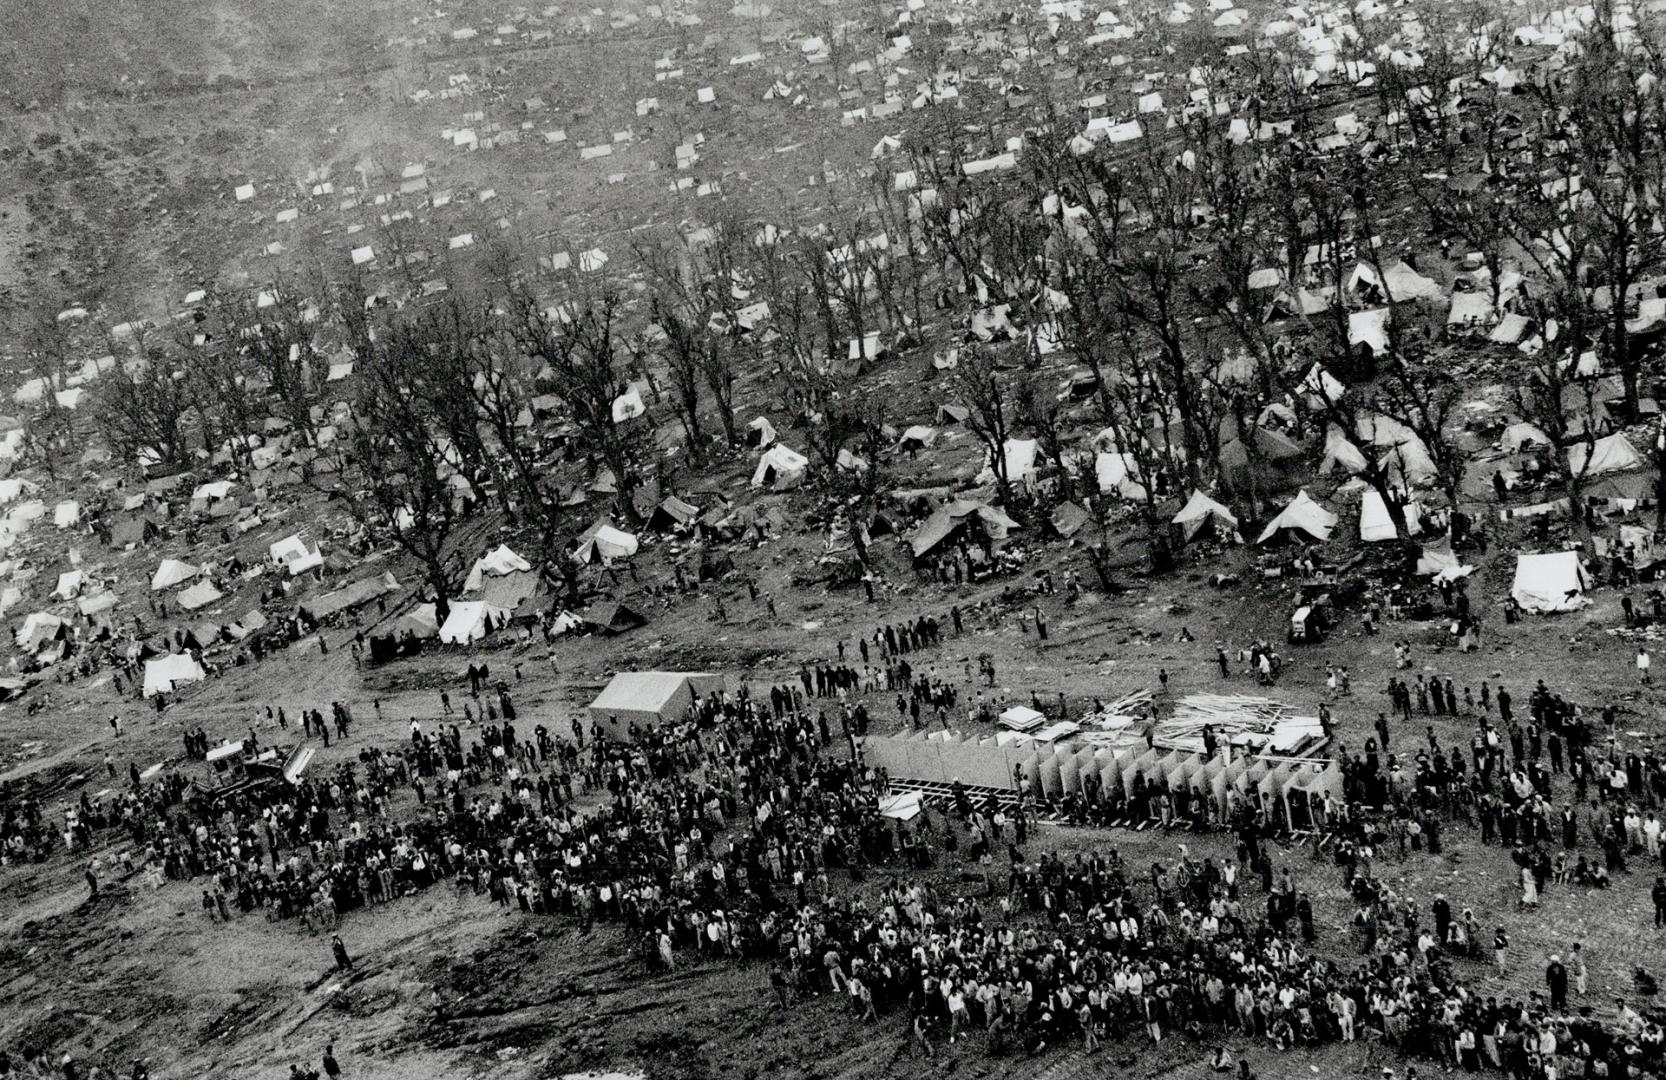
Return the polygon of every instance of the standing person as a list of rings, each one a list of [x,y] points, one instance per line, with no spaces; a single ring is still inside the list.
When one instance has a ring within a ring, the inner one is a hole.
[[[1545,979],[1550,998],[1552,1011],[1566,1012],[1568,997],[1569,974],[1562,962],[1559,954],[1552,954],[1545,973]]]
[[[928,1026],[925,1011],[921,1009],[915,1013],[912,1026],[912,1042],[923,1050],[927,1059],[934,1058],[935,1054],[928,1035]]]
[[[1650,654],[1645,646],[1639,645],[1636,664],[1641,684],[1647,685],[1651,683],[1650,670],[1652,662]]]
[[[332,935],[331,943],[337,970],[349,970],[353,968],[353,962],[340,936]]]
[[[1309,895],[1304,891],[1300,895],[1296,905],[1296,912],[1300,925],[1303,941],[1308,944],[1312,944],[1316,939],[1316,935],[1312,905]]]
[[[789,1005],[788,984],[786,977],[780,966],[779,962],[772,962],[770,970],[770,981],[772,988],[776,994],[783,1011],[787,1010]]]
[[[672,941],[668,933],[663,930],[658,934],[657,945],[658,954],[665,971],[672,972],[675,968]]]
[[[1588,975],[1581,943],[1575,943],[1572,948],[1571,961],[1571,972],[1574,983],[1575,991],[1583,997],[1587,993],[1588,981]]]
[[[321,1063],[325,1073],[331,1080],[337,1080],[341,1074],[341,1068],[333,1053],[333,1044],[327,1044]]]
[[[1494,956],[1496,970],[1502,975],[1506,970],[1506,955],[1509,943],[1507,932],[1504,926],[1500,925],[1496,929],[1494,937]]]

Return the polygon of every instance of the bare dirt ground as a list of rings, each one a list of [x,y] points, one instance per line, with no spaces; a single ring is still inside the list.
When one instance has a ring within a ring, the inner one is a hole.
[[[830,1002],[799,1003],[785,1019],[774,1011],[763,969],[706,962],[666,976],[648,974],[616,931],[500,913],[483,898],[454,896],[447,887],[344,918],[343,932],[360,963],[347,979],[332,974],[327,940],[255,917],[211,925],[188,887],[172,883],[153,893],[134,879],[87,904],[81,862],[61,859],[4,873],[6,980],[0,987],[0,1046],[68,1040],[86,1060],[151,1059],[154,1074],[280,1076],[332,1040],[357,1075],[556,1075],[592,1068],[643,1068],[652,1076],[879,1077],[921,1072],[1070,1077],[1129,1062],[1145,1075],[1194,1075],[1199,1049],[1123,1039],[1092,1060],[1067,1047],[1033,1058],[986,1059],[977,1040],[926,1061],[894,1058],[905,1033],[898,1020],[862,1026]],[[350,741],[320,752],[320,763],[401,738],[408,717],[438,715],[437,684],[456,686],[473,654],[440,653],[381,670],[358,672],[343,648],[274,658],[211,683],[159,716],[114,699],[106,685],[53,688],[60,706],[35,717],[0,711],[8,751],[37,743],[4,779],[54,785],[60,802],[103,787],[102,754],[146,764],[176,755],[182,729],[202,723],[214,738],[237,735],[270,704],[296,709],[349,700],[361,720]],[[516,697],[527,720],[560,730],[617,666],[717,667],[763,683],[792,676],[799,660],[831,656],[837,641],[887,618],[972,604],[1000,590],[901,584],[870,607],[857,590],[816,596],[789,588],[784,577],[817,541],[791,538],[740,556],[778,606],[773,620],[737,586],[725,590],[731,623],[712,628],[713,597],[691,598],[620,640],[574,639],[557,648],[555,673],[542,646],[487,650],[483,656],[504,677],[520,666]],[[995,657],[1000,691],[1016,701],[1063,692],[1080,701],[1155,685],[1158,668],[1169,671],[1171,692],[1221,688],[1212,644],[1277,636],[1292,601],[1278,583],[1218,593],[1186,574],[1067,609],[1058,596],[1042,600],[1053,629],[1045,652],[1007,611],[980,622],[920,661],[950,672],[983,652]],[[1383,868],[1393,888],[1427,902],[1437,889],[1487,923],[1505,917],[1522,962],[1503,979],[1477,967],[1471,974],[1485,993],[1522,994],[1537,988],[1544,956],[1581,940],[1590,959],[1592,1005],[1631,992],[1633,967],[1655,965],[1660,935],[1648,927],[1647,873],[1640,871],[1604,894],[1551,887],[1540,910],[1518,914],[1507,853],[1454,826],[1445,855],[1415,854]],[[1470,686],[1500,678],[1522,697],[1535,677],[1591,706],[1617,699],[1640,711],[1621,725],[1654,735],[1654,694],[1629,686],[1631,648],[1602,632],[1617,619],[1617,599],[1599,592],[1600,604],[1577,616],[1508,626],[1492,619],[1482,652],[1466,658],[1419,643],[1418,667]],[[1397,637],[1435,640],[1432,626],[1390,623],[1373,639],[1351,626],[1326,645],[1295,651],[1276,695],[1300,707],[1317,707],[1327,660],[1352,669],[1355,696],[1335,703],[1340,740],[1358,746],[1369,733]],[[1350,908],[1336,869],[1296,850],[1284,858],[1314,895],[1323,948],[1348,956]],[[1180,841],[1207,852],[1222,846],[1218,838],[1048,828],[1042,843],[1073,851],[1115,844],[1132,863],[1172,857]],[[1249,1048],[1265,1077],[1377,1068],[1364,1048],[1284,1055]],[[970,889],[951,860],[935,872],[949,887]],[[1061,566],[1079,555],[1056,546],[1034,564]],[[1435,722],[1444,745],[1468,736],[1460,724]],[[126,735],[114,739],[106,721],[112,709],[125,716]],[[1192,645],[1172,640],[1181,624],[1198,637]],[[889,703],[874,701],[875,713],[894,725]],[[383,691],[391,682],[430,688]],[[1396,746],[1421,733],[1396,731]],[[435,1019],[436,990],[448,1011]]]
[[[702,176],[750,182],[755,197],[806,208],[822,161],[862,159],[878,131],[818,124],[814,141],[786,107],[761,103],[766,73],[743,73],[716,109],[692,109],[693,83],[655,84],[654,60],[720,32],[708,54],[725,62],[754,29],[711,4],[700,29],[613,31],[602,17],[589,37],[447,45],[452,29],[539,14],[507,6],[443,15],[409,0],[342,5],[300,0],[257,19],[229,3],[24,0],[11,6],[0,58],[0,299],[18,306],[40,278],[105,309],[164,313],[186,288],[213,277],[263,281],[276,267],[256,254],[274,241],[340,258],[381,212],[310,195],[309,175],[353,180],[429,161],[438,185],[476,194],[490,188],[519,231],[567,242],[620,239],[631,225],[694,215],[689,197],[670,196],[671,146],[696,130],[708,134]],[[81,858],[0,870],[0,1047],[63,1049],[119,1070],[147,1058],[153,1076],[281,1077],[333,1040],[351,1077],[547,1077],[590,1069],[642,1071],[653,1077],[847,1078],[925,1074],[1067,1078],[1112,1074],[1202,1076],[1201,1048],[1127,1035],[1090,1060],[1073,1048],[990,1060],[978,1038],[926,1062],[905,1053],[900,1019],[864,1026],[831,1002],[806,1001],[779,1015],[760,967],[691,963],[670,976],[647,974],[616,931],[498,913],[485,899],[440,889],[345,917],[342,931],[358,964],[344,979],[333,972],[327,940],[255,916],[211,925],[187,885],[111,881],[88,903]],[[897,557],[877,600],[790,584],[820,553],[819,537],[796,534],[736,557],[778,606],[773,618],[734,584],[721,589],[731,620],[713,625],[717,589],[662,604],[644,595],[648,578],[671,576],[650,550],[640,580],[609,586],[644,609],[651,625],[616,640],[565,640],[550,661],[543,647],[441,653],[370,672],[354,669],[340,628],[329,656],[298,648],[195,689],[159,716],[115,695],[106,681],[49,687],[54,705],[38,715],[0,706],[0,782],[43,793],[54,810],[110,784],[103,767],[177,760],[183,731],[202,725],[216,741],[264,723],[264,709],[354,705],[354,737],[319,753],[319,766],[403,738],[408,718],[438,715],[437,686],[459,687],[464,666],[482,656],[512,684],[526,721],[561,731],[615,669],[709,667],[765,686],[885,621],[995,599],[1011,581],[963,590],[916,582]],[[1006,698],[1110,699],[1169,674],[1171,693],[1220,689],[1213,644],[1281,639],[1293,601],[1287,584],[1257,581],[1244,551],[1199,560],[1155,584],[1127,575],[1123,595],[1043,599],[1052,634],[1044,652],[1004,605],[923,660],[969,689],[971,661],[990,653]],[[1536,678],[1589,708],[1619,699],[1633,710],[1622,726],[1658,741],[1658,692],[1635,687],[1630,646],[1603,632],[1619,620],[1612,591],[1585,613],[1505,627],[1496,608],[1509,584],[1509,548],[1496,548],[1473,589],[1487,630],[1478,655],[1440,651],[1438,626],[1393,624],[1367,639],[1352,621],[1328,645],[1296,650],[1274,695],[1306,711],[1318,705],[1327,660],[1353,671],[1354,696],[1334,704],[1342,743],[1362,745],[1379,710],[1396,637],[1414,639],[1418,667],[1470,686],[1502,678],[1522,701]],[[1518,914],[1507,853],[1455,828],[1443,856],[1413,855],[1383,868],[1395,888],[1426,902],[1437,888],[1484,920],[1507,917],[1522,962],[1506,976],[1470,971],[1483,993],[1527,993],[1548,952],[1584,941],[1596,1007],[1631,989],[1635,965],[1657,970],[1660,935],[1648,927],[1648,876],[1639,870],[1604,894],[1552,887],[1538,911]],[[1219,839],[1045,828],[1040,843],[1069,851],[1116,845],[1131,862],[1172,857],[1176,842],[1213,852]],[[1323,948],[1347,955],[1349,906],[1336,871],[1294,851],[1286,857],[1314,897]],[[1284,1055],[1241,1046],[1265,1078],[1366,1073],[1384,1063],[1363,1047]],[[489,153],[457,152],[439,133],[477,109],[527,137]],[[935,390],[915,369],[880,371],[899,387],[899,415],[929,416]],[[88,556],[124,580],[142,582],[164,550]],[[952,443],[903,481],[943,483],[974,454]],[[467,73],[480,96],[417,107],[409,96]],[[606,141],[627,125],[638,135],[601,165],[579,165],[575,146]],[[242,544],[256,551],[317,508],[294,504]],[[1056,543],[1037,550],[1029,570],[1073,564],[1093,579],[1079,549]],[[451,233],[478,226],[479,201],[423,222]],[[783,14],[797,26],[820,25],[838,10],[807,5]],[[1246,585],[1217,591],[1204,578],[1217,570],[1243,570]],[[639,119],[633,103],[658,84],[665,110]],[[1462,724],[1433,721],[1444,746],[1468,740]],[[970,890],[952,859],[934,872],[942,882]],[[231,188],[250,180],[261,189],[253,204],[234,203]],[[294,229],[279,228],[273,214],[291,205],[305,210]],[[890,701],[871,702],[883,728],[897,723]],[[553,150],[540,133],[560,126],[569,138]],[[576,10],[548,15],[551,27],[589,16]],[[1421,733],[1396,731],[1397,749]]]

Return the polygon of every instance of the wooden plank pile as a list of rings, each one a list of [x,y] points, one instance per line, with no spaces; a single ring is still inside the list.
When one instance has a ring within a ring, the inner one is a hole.
[[[1157,723],[1153,732],[1153,745],[1167,749],[1198,750],[1202,748],[1202,732],[1208,726],[1221,742],[1242,741],[1239,736],[1271,736],[1279,725],[1295,718],[1293,710],[1285,704],[1261,697],[1245,695],[1194,694],[1179,699],[1169,717]]]

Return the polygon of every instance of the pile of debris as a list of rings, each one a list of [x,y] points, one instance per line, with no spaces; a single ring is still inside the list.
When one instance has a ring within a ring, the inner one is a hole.
[[[1267,698],[1239,695],[1195,694],[1179,699],[1170,715],[1156,724],[1152,733],[1152,744],[1158,748],[1197,752],[1204,751],[1203,731],[1207,726],[1221,743],[1253,750],[1291,756],[1300,756],[1323,745],[1327,738],[1317,717],[1296,716],[1290,706]]]

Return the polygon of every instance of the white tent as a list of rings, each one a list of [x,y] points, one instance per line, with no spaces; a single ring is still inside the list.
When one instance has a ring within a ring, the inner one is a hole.
[[[81,514],[80,505],[77,501],[67,500],[58,503],[54,509],[54,523],[56,527],[61,529],[71,527],[79,523]]]
[[[1378,354],[1388,349],[1388,321],[1390,312],[1387,307],[1373,310],[1350,313],[1348,317],[1348,342],[1350,346],[1363,344],[1368,345]]]
[[[292,535],[269,546],[269,554],[273,561],[287,567],[290,575],[295,576],[323,565],[321,548],[315,545],[310,547],[296,535]]]
[[[1336,402],[1346,394],[1346,387],[1319,364],[1315,362],[1301,381],[1301,388],[1308,397],[1322,401]]]
[[[465,582],[463,591],[466,593],[481,590],[485,576],[502,577],[513,573],[530,571],[533,566],[506,545],[501,545],[475,562]]]
[[[205,483],[194,489],[191,500],[210,502],[226,498],[236,486],[234,482],[221,480]]]
[[[1325,542],[1338,521],[1337,517],[1310,498],[1302,489],[1281,512],[1268,523],[1258,538],[1257,543],[1265,543],[1281,537],[1287,533],[1300,534],[1317,542]]]
[[[83,585],[84,576],[82,570],[72,570],[60,574],[51,596],[56,599],[69,600],[77,596]]]
[[[1033,482],[1039,448],[1038,440],[1008,439],[1003,446],[1006,477],[1010,484],[1027,485]],[[992,482],[995,477],[992,465],[987,465],[978,477],[980,483]]]
[[[1173,517],[1172,523],[1179,526],[1186,540],[1190,540],[1205,526],[1213,524],[1225,535],[1229,534],[1237,538],[1238,520],[1226,507],[1198,490],[1194,490],[1185,506]]]
[[[776,430],[770,421],[764,417],[756,417],[747,424],[748,430],[747,440],[750,445],[760,449],[768,448],[776,439]]]
[[[1429,480],[1437,475],[1437,469],[1423,441],[1415,436],[1394,446],[1383,455],[1379,462],[1386,475],[1397,484],[1407,487]]]
[[[1105,451],[1096,455],[1095,462],[1096,476],[1100,492],[1118,492],[1124,499],[1139,500],[1146,498],[1146,490],[1143,485],[1137,482],[1139,467],[1134,455],[1112,451]]]
[[[198,575],[199,568],[172,558],[162,560],[152,579],[151,584],[152,592],[171,588],[190,580]]]
[[[1531,612],[1556,612],[1574,610],[1587,602],[1583,594],[1591,584],[1576,550],[1538,554],[1519,554],[1511,595],[1523,610]]]
[[[1568,447],[1568,464],[1570,472],[1577,476],[1593,476],[1642,468],[1645,464],[1644,459],[1623,433],[1616,433],[1596,440],[1589,447],[1583,443]]]
[[[1461,563],[1452,550],[1449,536],[1424,544],[1416,565],[1416,573],[1421,576],[1433,576],[1437,582],[1460,579],[1474,573],[1475,567]]]
[[[1419,274],[1402,260],[1384,268],[1380,276],[1370,263],[1358,262],[1349,278],[1347,287],[1351,291],[1362,291],[1368,287],[1374,286],[1382,290],[1384,298],[1398,302],[1419,299],[1434,299],[1443,297],[1444,291],[1438,282]]]
[[[612,421],[617,424],[643,415],[648,411],[640,391],[632,387],[627,392],[616,397],[612,403]]]
[[[206,673],[200,664],[188,654],[173,654],[146,662],[143,686],[143,695],[149,697],[159,693],[171,692],[178,687],[206,679]]]
[[[7,515],[7,520],[19,526],[41,519],[46,513],[46,507],[43,501],[37,499],[28,501],[13,508]]]
[[[1367,468],[1368,462],[1362,451],[1336,426],[1332,425],[1327,433],[1324,455],[1318,470],[1322,474],[1329,474],[1339,466],[1351,474],[1358,474]]]
[[[408,633],[418,639],[426,640],[437,636],[439,629],[435,603],[426,603],[417,605],[394,621],[392,631],[396,638],[401,638]]]
[[[448,644],[469,644],[482,639],[508,622],[509,610],[481,601],[454,603],[439,633],[441,641]]]
[[[904,431],[899,439],[898,445],[901,450],[930,448],[935,442],[938,434],[935,428],[923,425],[913,425]]]
[[[629,558],[638,551],[638,538],[611,525],[603,524],[598,526],[593,534],[574,553],[575,560],[581,563],[610,563],[617,559]]]
[[[118,604],[118,598],[113,591],[106,590],[88,596],[84,596],[77,601],[77,607],[82,616],[90,616],[113,609]]]
[[[284,564],[307,555],[307,545],[297,535],[293,534],[285,538],[275,542],[269,546],[269,556],[273,562]]]
[[[0,504],[8,504],[27,494],[33,493],[38,490],[38,485],[26,479],[15,477],[0,479]]]
[[[1398,535],[1384,499],[1375,489],[1367,488],[1363,494],[1360,513],[1360,539],[1365,542],[1378,542],[1394,540]],[[1407,503],[1402,506],[1408,537],[1416,535],[1421,529],[1420,512],[1417,503]]]
[[[223,595],[213,584],[211,580],[205,577],[199,580],[193,585],[179,594],[177,600],[180,607],[188,611],[194,611],[207,606],[220,599]]]
[[[761,457],[751,480],[751,487],[769,486],[776,490],[787,490],[798,485],[803,479],[810,459],[780,443],[769,447]]]
[[[1517,422],[1506,428],[1501,439],[1502,448],[1508,452],[1515,452],[1525,449],[1544,447],[1548,448],[1552,443],[1551,439],[1536,425],[1526,422]]]
[[[63,624],[63,620],[56,616],[46,612],[35,612],[27,616],[23,625],[17,632],[15,640],[19,648],[28,653],[34,653],[45,643],[55,638]]]

